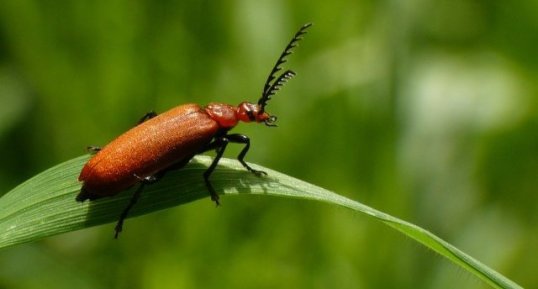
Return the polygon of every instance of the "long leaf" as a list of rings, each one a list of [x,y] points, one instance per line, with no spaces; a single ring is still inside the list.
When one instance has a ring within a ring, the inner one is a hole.
[[[0,198],[0,248],[37,240],[49,236],[116,221],[120,212],[129,200],[132,192],[127,191],[112,198],[105,198],[97,201],[81,203],[75,202],[75,197],[80,189],[80,183],[76,180],[84,163],[88,160],[88,155],[67,161],[39,174],[20,185]],[[258,167],[268,173],[268,177],[258,178],[247,172],[234,160],[222,159],[220,166],[212,176],[212,182],[217,190],[227,195],[253,194],[270,195],[315,200],[338,205],[363,213],[392,227],[443,256],[496,288],[522,288],[497,272],[426,230],[360,203],[313,185],[266,168]],[[167,177],[156,184],[148,186],[130,215],[135,216],[186,203],[209,196],[200,175],[207,167],[211,161],[209,157],[197,156],[184,168],[174,173],[174,177]]]

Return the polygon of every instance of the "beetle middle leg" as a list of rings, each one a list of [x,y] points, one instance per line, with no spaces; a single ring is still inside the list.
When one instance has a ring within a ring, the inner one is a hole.
[[[229,142],[228,138],[225,136],[217,137],[214,141],[207,145],[207,147],[202,151],[208,151],[214,149],[216,150],[216,155],[211,164],[208,168],[203,175],[206,186],[209,191],[212,200],[219,206],[219,197],[209,180],[210,176],[213,172],[221,158]]]
[[[144,188],[147,184],[151,184],[156,182],[160,177],[161,176],[149,176],[144,178],[137,176],[139,175],[134,174],[134,176],[140,180],[140,185],[133,194],[126,208],[123,210],[115,227],[115,239],[117,239],[119,234],[122,230],[124,221],[132,207],[136,204]]]

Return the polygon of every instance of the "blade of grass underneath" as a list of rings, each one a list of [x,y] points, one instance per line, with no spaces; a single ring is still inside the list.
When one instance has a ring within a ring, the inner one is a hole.
[[[79,203],[74,200],[80,189],[80,184],[77,180],[79,172],[90,156],[82,156],[60,164],[39,174],[18,186],[0,198],[0,248],[37,240],[50,236],[98,225],[117,221],[118,215],[128,202],[132,191],[126,191],[115,197],[89,202]],[[244,170],[236,160],[222,159],[218,168],[212,176],[212,182],[216,190],[227,195],[256,194],[316,200],[345,207],[365,214],[399,231],[441,255],[496,288],[522,288],[517,284],[428,231],[415,225],[324,189],[269,169],[253,165],[253,167],[268,172],[268,177],[259,178]],[[209,196],[201,176],[212,160],[207,156],[197,156],[185,168],[171,173],[156,184],[148,186],[130,215],[132,217],[179,205]]]

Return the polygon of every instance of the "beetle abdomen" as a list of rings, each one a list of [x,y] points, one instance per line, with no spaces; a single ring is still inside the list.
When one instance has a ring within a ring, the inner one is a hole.
[[[80,201],[114,195],[140,181],[140,178],[151,176],[175,164],[190,158],[208,143],[218,131],[218,125],[198,104],[186,104],[172,109],[142,123],[126,132],[108,144],[92,158],[82,169],[79,180],[84,182],[80,195],[76,198]]]

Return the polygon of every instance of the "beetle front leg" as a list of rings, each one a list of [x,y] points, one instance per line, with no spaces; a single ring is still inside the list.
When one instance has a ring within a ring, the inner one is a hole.
[[[216,155],[211,164],[208,168],[203,175],[206,186],[209,190],[212,201],[219,205],[219,197],[209,180],[210,176],[214,170],[222,156],[229,142],[229,140],[225,137],[219,137],[213,142],[208,145],[204,150],[205,151],[213,149],[217,150],[216,151]]]
[[[247,135],[237,134],[231,134],[226,136],[229,140],[230,142],[237,143],[245,144],[244,148],[242,149],[237,158],[238,160],[246,169],[254,174],[259,177],[266,175],[267,175],[267,173],[263,171],[257,170],[254,169],[247,164],[244,160],[244,158],[250,147],[250,140]]]

